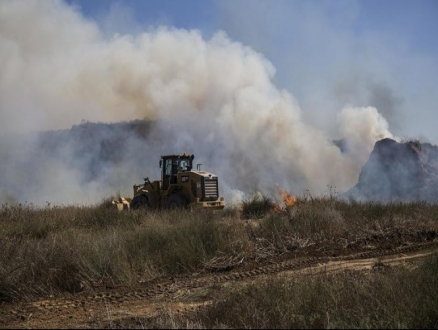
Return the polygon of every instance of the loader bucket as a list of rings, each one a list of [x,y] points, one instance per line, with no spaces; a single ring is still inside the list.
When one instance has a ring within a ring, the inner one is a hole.
[[[113,199],[112,204],[116,205],[117,209],[120,211],[128,210],[130,209],[130,205],[131,199],[129,198],[120,197],[118,200],[114,200]]]

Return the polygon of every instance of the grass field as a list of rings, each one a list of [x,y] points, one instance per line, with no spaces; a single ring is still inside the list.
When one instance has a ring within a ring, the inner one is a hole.
[[[27,301],[68,293],[80,292],[94,283],[110,283],[132,288],[140,282],[167,276],[214,271],[242,260],[242,267],[290,253],[306,255],[341,255],[352,249],[365,249],[369,247],[388,249],[412,242],[430,241],[438,237],[438,205],[422,203],[394,203],[390,204],[345,202],[331,198],[298,198],[294,206],[278,208],[268,197],[248,199],[238,206],[229,207],[221,211],[139,211],[121,212],[109,207],[107,202],[88,207],[62,206],[3,205],[0,210],[0,303]],[[371,272],[346,272],[293,279],[275,279],[265,284],[219,290],[213,296],[213,304],[190,318],[166,314],[148,322],[148,328],[331,328],[438,328],[438,258],[430,257],[426,262],[415,267],[385,268]]]

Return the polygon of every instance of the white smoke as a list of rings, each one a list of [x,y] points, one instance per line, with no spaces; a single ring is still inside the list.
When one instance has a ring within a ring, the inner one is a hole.
[[[78,166],[81,157],[67,148],[56,162],[48,160],[44,171],[35,171],[34,187],[16,177],[8,179],[8,174],[17,171],[16,162],[24,168],[31,163],[17,147],[13,138],[3,144],[2,155],[9,154],[11,167],[0,175],[0,197],[14,195],[21,199],[19,186],[28,184],[23,196],[34,201],[44,200],[66,203],[97,201],[108,192],[120,191],[124,194],[131,194],[132,184],[145,176],[155,179],[159,178],[158,159],[161,154],[188,152],[195,154],[195,163],[202,163],[204,169],[219,175],[222,193],[229,199],[238,199],[257,190],[275,196],[276,184],[297,195],[309,189],[314,195],[324,193],[330,185],[341,192],[356,184],[360,169],[378,139],[392,137],[385,119],[373,108],[344,107],[339,114],[339,132],[348,144],[348,152],[342,152],[323,132],[303,122],[299,105],[289,91],[279,89],[271,82],[276,70],[264,56],[238,42],[230,40],[224,32],[219,31],[209,40],[204,40],[200,32],[164,27],[135,35],[115,35],[109,39],[102,36],[98,26],[61,1],[6,1],[0,2],[0,131],[3,135],[20,132],[66,129],[84,120],[92,122],[117,122],[144,118],[156,122],[145,145],[133,137],[128,150],[120,150],[127,158],[119,164],[102,168],[97,181],[86,181],[85,166]]]
[[[373,148],[376,141],[386,138],[398,139],[391,134],[388,129],[388,124],[385,118],[373,107],[363,107],[355,108],[350,106],[346,106],[340,111],[338,118],[339,125],[342,136],[348,137],[347,143],[350,145],[349,150],[349,154],[356,159],[358,164],[364,164]]]

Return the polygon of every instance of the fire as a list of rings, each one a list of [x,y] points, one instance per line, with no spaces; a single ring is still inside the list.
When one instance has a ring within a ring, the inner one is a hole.
[[[278,212],[282,212],[283,211],[287,208],[293,206],[296,202],[296,196],[288,192],[284,189],[279,186],[279,184],[276,184],[276,186],[279,190],[282,198],[283,199],[284,207],[281,206],[277,204],[274,207],[274,211]]]
[[[285,206],[288,207],[293,206],[296,202],[296,198],[295,196],[290,194],[286,191],[282,189],[281,188],[281,193]]]

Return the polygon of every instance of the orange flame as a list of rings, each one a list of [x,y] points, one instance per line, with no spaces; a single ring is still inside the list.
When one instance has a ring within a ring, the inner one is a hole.
[[[273,211],[276,213],[282,213],[284,211],[278,204],[274,204],[273,207]]]
[[[288,207],[293,206],[296,202],[296,198],[295,196],[290,194],[286,191],[283,189],[281,189],[281,193],[285,206]]]
[[[282,212],[289,207],[293,206],[296,202],[296,198],[295,195],[291,194],[284,189],[279,186],[279,184],[276,184],[276,186],[280,191],[281,196],[283,200],[284,206],[284,207],[281,206],[277,204],[275,204],[274,209],[275,212],[280,213]]]

